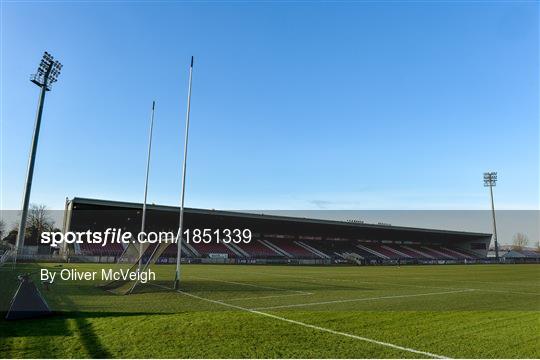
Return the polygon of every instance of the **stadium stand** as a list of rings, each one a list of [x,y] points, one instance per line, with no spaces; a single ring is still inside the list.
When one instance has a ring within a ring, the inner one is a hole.
[[[327,259],[331,258],[331,257],[323,252],[318,250],[312,246],[305,242],[301,241],[294,241],[294,243],[313,253],[317,256],[322,259]]]
[[[380,257],[373,252],[367,249],[366,247],[362,246],[362,244],[358,243],[353,251],[359,255],[364,259],[379,259]]]
[[[253,239],[250,243],[246,243],[234,244],[245,252],[250,257],[258,258],[273,257],[281,257],[285,255],[279,253],[261,240]]]
[[[310,240],[296,241],[292,239],[254,239],[249,243],[231,244],[217,243],[183,243],[182,258],[191,258],[208,257],[212,254],[225,254],[230,258],[250,258],[257,259],[272,258],[307,259],[355,259],[384,261],[395,260],[468,260],[480,258],[471,252],[462,249],[445,246],[410,244],[384,243],[360,241],[346,241]],[[119,244],[109,244],[105,245],[84,243],[79,246],[80,255],[95,256],[120,256],[125,248]],[[519,252],[514,251],[507,257],[539,258],[540,256],[536,251],[523,250]],[[171,244],[162,254],[161,258],[175,258],[177,254],[177,244]],[[147,251],[151,253],[155,245],[150,244]]]
[[[236,257],[240,255],[231,248],[232,247],[227,246],[223,243],[212,242],[208,244],[201,242],[197,244],[192,242],[190,244],[198,253],[202,255],[217,254],[226,254],[230,257]]]
[[[448,255],[438,250],[432,246],[419,246],[420,251],[421,251],[428,254],[434,258],[435,259],[454,259],[454,257],[450,255]]]
[[[379,244],[375,243],[358,243],[357,246],[362,248],[370,252],[380,258],[385,259],[395,259],[400,258],[398,254],[390,250],[389,249],[388,247],[384,247]]]
[[[182,257],[211,262],[211,258],[222,260],[225,256],[233,262],[251,263],[250,258],[262,264],[267,259],[273,263],[305,263],[328,264],[334,262],[353,262],[365,264],[380,264],[402,262],[453,262],[469,260],[486,259],[492,234],[393,226],[386,224],[373,224],[249,213],[185,208],[185,229],[248,229],[254,235],[249,243],[219,243],[215,241],[208,243],[183,243]],[[67,201],[64,231],[102,231],[109,228],[119,228],[135,233],[140,227],[142,204],[93,199],[75,198]],[[148,205],[147,227],[156,231],[176,229],[178,225],[178,207]],[[123,246],[116,244],[109,244],[103,248],[100,244],[85,244],[71,246],[73,253],[78,256],[93,255],[119,256],[123,251]],[[161,262],[170,262],[176,257],[177,245],[171,245],[162,253]],[[523,252],[514,256],[536,258],[536,254]],[[103,260],[81,259],[81,261],[113,261],[109,259]]]
[[[462,251],[457,249],[453,249],[446,247],[441,246],[440,249],[445,252],[452,255],[456,258],[461,259],[473,259],[475,256],[467,254],[465,251]]]
[[[176,244],[170,244],[164,251],[162,255],[162,257],[176,257],[178,249]],[[191,255],[190,249],[189,251],[184,245],[182,249],[183,251],[182,257],[187,257]]]
[[[104,246],[100,244],[93,244],[84,242],[80,244],[80,250],[83,255],[96,256],[119,256],[124,252],[124,248],[121,244],[115,243],[109,243]]]
[[[382,244],[381,246],[393,252],[397,255],[399,259],[408,259],[413,258],[413,257],[404,252],[397,248],[396,244]]]
[[[321,257],[316,253],[305,248],[299,245],[295,242],[287,239],[273,239],[271,240],[265,240],[269,243],[288,255],[289,257],[302,258],[314,258]]]
[[[394,244],[393,243],[392,248],[399,252],[404,254],[410,257],[411,258],[422,258],[423,256],[422,254],[417,252],[413,249],[408,247],[405,245],[398,244]]]
[[[313,248],[319,252],[329,257],[335,257],[337,256],[342,257],[341,253],[353,251],[349,244],[345,242],[329,241],[328,242],[319,240],[312,240],[310,241],[302,241],[303,244]]]
[[[452,250],[444,248],[440,246],[433,246],[433,245],[429,248],[434,252],[440,254],[445,257],[451,259],[470,258],[468,255],[462,254],[458,254],[457,252],[453,252]]]

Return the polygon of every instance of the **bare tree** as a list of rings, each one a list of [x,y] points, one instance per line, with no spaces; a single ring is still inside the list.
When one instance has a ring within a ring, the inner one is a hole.
[[[46,205],[40,204],[31,204],[27,216],[25,235],[25,245],[37,245],[42,232],[47,231],[52,231],[54,227],[54,221],[50,215],[49,211]],[[2,233],[4,240],[8,243],[15,245],[19,226],[19,222],[13,222],[10,227],[9,231],[6,231],[6,234]]]
[[[513,248],[517,250],[521,250],[522,248],[527,246],[529,244],[529,240],[526,234],[519,232],[513,236]]]
[[[51,218],[47,206],[42,204],[31,204],[29,210],[27,220],[27,225],[26,230],[29,236],[36,239],[40,237],[42,232],[46,231],[50,231],[54,226],[54,222]]]
[[[49,217],[49,212],[47,206],[42,204],[31,204],[29,209],[27,221],[28,226],[34,228],[38,230],[43,231],[47,230],[53,227],[54,223],[50,216]]]

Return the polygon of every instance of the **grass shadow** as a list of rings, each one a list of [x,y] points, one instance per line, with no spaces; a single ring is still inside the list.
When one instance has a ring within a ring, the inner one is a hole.
[[[76,328],[77,335],[90,358],[111,358],[112,354],[105,348],[100,339],[98,334],[94,331],[93,326],[88,320],[88,313],[71,312],[66,314],[76,315],[77,314],[81,316],[77,316],[71,317],[74,321]],[[69,297],[70,296],[64,296],[63,301],[68,305],[73,306],[73,303]],[[104,316],[102,312],[95,313],[100,316]],[[69,318],[64,317],[64,321],[67,323]]]

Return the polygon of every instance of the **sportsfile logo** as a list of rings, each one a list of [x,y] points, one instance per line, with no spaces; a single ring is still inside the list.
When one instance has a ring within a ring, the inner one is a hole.
[[[140,232],[135,236],[130,232],[115,228],[108,228],[103,232],[90,230],[83,232],[42,232],[40,239],[41,244],[49,245],[53,247],[57,247],[63,244],[99,244],[103,247],[110,244],[149,243],[147,244],[166,243],[176,243],[180,235],[171,231],[153,232]],[[210,228],[200,229],[186,229],[183,233],[183,240],[188,243],[203,243],[207,244],[212,243],[222,243],[226,244],[233,243],[237,244],[242,243],[250,243],[252,238],[252,233],[250,229],[208,229]]]

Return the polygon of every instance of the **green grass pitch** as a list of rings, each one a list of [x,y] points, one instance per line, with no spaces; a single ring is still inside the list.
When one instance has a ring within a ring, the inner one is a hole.
[[[167,265],[154,266],[159,278],[155,284],[142,286],[137,293],[129,296],[115,295],[97,288],[93,282],[55,282],[50,291],[42,291],[52,309],[60,313],[52,318],[11,322],[0,320],[0,358],[68,358],[72,357],[173,358],[421,358],[440,357],[473,358],[540,358],[540,265],[477,265],[357,267],[222,265],[183,265],[181,293],[166,289],[172,281],[174,267]],[[10,267],[0,268],[0,310],[5,311],[17,283],[15,274],[26,271],[36,272],[42,267],[59,270],[56,264],[22,264],[15,273]],[[93,264],[63,264],[81,270],[99,270],[103,265]]]

